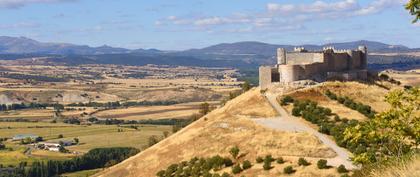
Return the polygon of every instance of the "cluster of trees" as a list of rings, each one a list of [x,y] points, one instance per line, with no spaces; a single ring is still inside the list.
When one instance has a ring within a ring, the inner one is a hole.
[[[0,107],[0,111],[8,111],[13,110],[30,109],[44,109],[48,106],[50,105],[46,104],[34,103],[27,104],[23,103],[19,104],[15,104],[15,103],[13,104],[8,104],[10,105],[5,104],[1,104]]]
[[[301,116],[305,119],[319,126],[319,131],[325,134],[332,135],[339,146],[346,148],[354,154],[353,161],[359,164],[367,164],[395,157],[401,157],[411,152],[418,152],[418,148],[420,143],[420,119],[417,114],[420,110],[420,88],[411,88],[409,89],[391,91],[384,99],[393,107],[389,110],[378,114],[366,121],[362,122],[354,120],[345,120],[336,115],[334,119],[330,120],[328,115],[329,111],[325,108],[318,106],[314,101],[295,101],[292,114],[296,116]]]
[[[188,161],[184,161],[180,163],[171,165],[164,170],[159,171],[156,175],[159,177],[163,177],[184,176],[193,176],[214,177],[231,177],[231,175],[225,172],[221,175],[217,173],[212,173],[211,171],[216,172],[226,167],[230,167],[234,165],[233,161],[227,157],[222,157],[218,155],[208,158],[200,158],[194,157]]]
[[[329,98],[333,100],[335,100],[349,108],[355,110],[369,118],[373,118],[375,116],[376,112],[368,105],[358,102],[356,102],[352,99],[346,96],[339,96],[329,90],[328,89],[325,93],[325,95]]]
[[[4,176],[35,177],[47,177],[58,176],[61,174],[71,172],[94,169],[99,168],[108,167],[118,163],[138,153],[139,151],[138,149],[125,147],[118,147],[114,148],[99,148],[90,150],[90,151],[82,156],[73,158],[73,159],[63,161],[51,160],[47,161],[46,163],[37,161],[30,166],[23,162],[19,166],[3,172],[0,168],[0,176]]]
[[[420,141],[420,118],[418,114],[420,110],[420,87],[401,90],[395,90],[386,95],[385,100],[387,102],[391,105],[391,109],[377,115],[372,119],[354,126],[348,127],[343,133],[346,138],[345,140],[350,144],[354,144],[367,149],[366,151],[356,153],[354,160],[355,162],[365,164],[385,160],[396,157],[400,158],[411,152],[418,152]]]
[[[70,79],[63,77],[54,77],[39,75],[29,75],[25,74],[11,73],[0,73],[1,78],[2,77],[14,79],[21,80],[31,80],[35,81],[52,82],[66,82]]]
[[[124,102],[122,103],[118,101],[114,102],[109,102],[103,103],[97,102],[79,103],[75,103],[69,104],[66,106],[81,107],[97,107],[116,108],[121,107],[140,106],[146,106],[165,105],[171,105],[178,104],[181,102],[175,101],[144,101],[136,102],[132,101],[128,102]]]
[[[180,163],[171,165],[164,170],[159,171],[156,175],[160,177],[193,176],[214,177],[230,177],[233,175],[239,174],[244,171],[249,169],[254,165],[248,160],[243,160],[242,162],[238,159],[241,157],[239,148],[235,146],[230,149],[229,153],[231,154],[232,158],[226,157],[222,157],[218,155],[208,158],[200,158],[194,157],[188,161],[184,161]],[[272,163],[275,162],[279,164],[284,164],[286,161],[282,157],[274,158],[270,155],[266,155],[264,158],[260,156],[256,158],[256,163],[263,163],[263,169],[268,171],[273,168]],[[326,169],[331,168],[327,165],[327,161],[323,159],[320,159],[317,164],[319,169]],[[283,169],[284,174],[291,174],[297,172],[290,164]],[[306,159],[300,158],[298,162],[298,166],[307,166],[312,165]],[[340,173],[346,173],[349,171],[343,166],[345,165],[341,165],[336,169]],[[230,166],[231,168],[232,175],[224,171],[221,176],[218,172],[219,171]]]
[[[387,81],[393,84],[400,85],[401,85],[401,82],[394,79],[390,77],[386,74],[383,73],[379,75],[379,79],[383,81]]]

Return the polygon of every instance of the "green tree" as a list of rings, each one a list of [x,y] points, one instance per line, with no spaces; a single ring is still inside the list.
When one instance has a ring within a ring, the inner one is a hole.
[[[200,106],[200,108],[199,113],[203,115],[205,115],[210,112],[210,106],[206,101],[204,104],[203,102]]]
[[[242,91],[245,92],[251,89],[251,86],[249,82],[247,81],[246,81],[240,86],[242,87]]]
[[[415,20],[414,18],[413,23],[416,23],[420,18],[420,0],[410,0],[406,5],[405,9],[409,10],[410,14],[415,16]]]
[[[244,170],[247,169],[251,168],[252,166],[251,162],[247,160],[246,159],[243,163],[242,167]]]
[[[410,89],[393,91],[386,95],[385,100],[387,102],[391,105],[391,109],[376,115],[376,116],[369,121],[346,128],[344,132],[344,139],[350,143],[355,145],[360,144],[369,144],[370,150],[355,155],[353,159],[356,163],[365,164],[381,160],[385,160],[391,157],[400,157],[414,149],[418,149],[420,142],[420,117],[417,115],[420,110],[420,88],[412,88]]]
[[[234,159],[238,159],[237,158],[239,154],[240,150],[237,146],[235,146],[231,148],[229,152],[232,156]]]

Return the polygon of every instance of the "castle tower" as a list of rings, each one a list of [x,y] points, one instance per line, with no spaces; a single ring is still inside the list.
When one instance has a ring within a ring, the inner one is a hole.
[[[286,50],[283,48],[278,48],[277,51],[277,64],[280,65],[285,65],[286,63]]]
[[[365,46],[360,46],[359,45],[358,50],[362,52],[361,60],[361,64],[360,64],[362,69],[366,69],[367,67],[367,58],[368,54],[367,47]]]

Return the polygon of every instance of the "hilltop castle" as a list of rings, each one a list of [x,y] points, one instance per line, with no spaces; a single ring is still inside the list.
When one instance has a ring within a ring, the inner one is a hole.
[[[276,83],[286,84],[294,81],[303,80],[313,80],[321,82],[329,79],[352,80],[356,80],[360,79],[363,80],[367,78],[367,48],[364,46],[359,46],[357,50],[337,50],[332,47],[327,47],[320,51],[308,51],[301,47],[295,48],[293,52],[288,52],[283,48],[279,48],[277,51],[277,64],[274,66],[261,66],[259,69],[259,83],[262,89],[268,88],[271,84]]]

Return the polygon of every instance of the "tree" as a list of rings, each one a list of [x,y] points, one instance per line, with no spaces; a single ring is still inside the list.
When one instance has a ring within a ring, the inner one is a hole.
[[[240,86],[242,87],[242,91],[245,92],[251,89],[251,86],[249,82],[247,81],[246,81]]]
[[[246,159],[243,163],[242,168],[245,170],[251,168],[252,166],[251,162],[247,160]]]
[[[74,140],[75,144],[79,144],[79,139],[78,138],[74,138]]]
[[[292,166],[288,166],[284,168],[283,171],[285,174],[291,174],[295,172],[297,170],[294,170]]]
[[[327,169],[328,167],[327,162],[328,161],[324,159],[320,159],[319,161],[318,159],[317,165],[318,169]]]
[[[237,174],[243,171],[242,170],[242,169],[240,165],[238,163],[236,166],[235,164],[232,168],[232,172],[233,174]]]
[[[240,150],[237,146],[233,147],[232,147],[229,152],[231,154],[234,159],[238,159],[237,158],[239,154]]]
[[[298,165],[301,166],[309,166],[310,164],[307,160],[303,158],[299,158],[298,161]]]
[[[411,151],[418,149],[420,142],[420,119],[416,114],[420,109],[420,90],[418,87],[409,89],[393,91],[386,95],[385,100],[387,102],[391,105],[391,109],[376,115],[369,121],[346,128],[344,132],[344,140],[351,144],[367,144],[370,150],[355,155],[353,161],[360,164],[365,164],[387,159],[391,157],[401,157]]]
[[[413,23],[416,23],[420,18],[420,0],[410,0],[406,5],[405,9],[409,10],[410,14],[415,16],[415,20],[414,18]]]
[[[337,169],[337,172],[342,173],[347,173],[348,171],[344,165],[340,165]]]
[[[199,113],[203,115],[205,115],[210,112],[210,106],[206,101],[204,104],[203,102],[200,106],[200,108]]]
[[[156,144],[160,141],[158,137],[154,135],[153,135],[149,137],[148,142],[149,147],[150,147]]]

